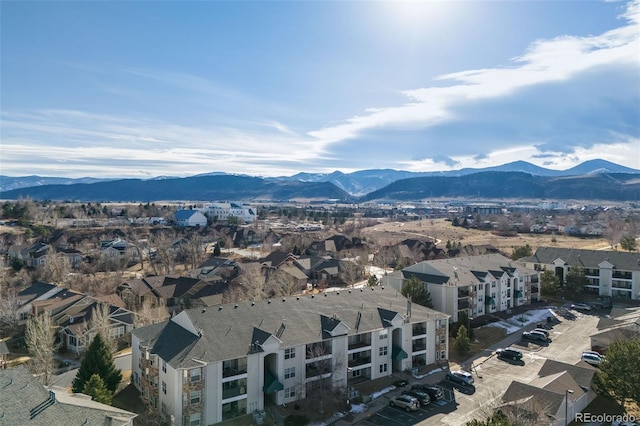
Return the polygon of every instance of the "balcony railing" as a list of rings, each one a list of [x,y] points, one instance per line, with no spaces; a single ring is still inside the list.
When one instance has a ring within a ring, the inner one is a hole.
[[[413,337],[414,336],[425,335],[427,331],[425,327],[421,325],[419,326],[414,326],[412,330]]]
[[[248,373],[247,372],[247,370],[246,365],[239,368],[224,368],[223,371],[223,378],[225,378]]]
[[[469,299],[465,298],[466,299],[459,299],[458,302],[458,310],[467,309],[470,307]]]
[[[354,342],[349,344],[348,346],[348,350],[358,349],[361,348],[365,348],[371,346],[371,342],[369,341],[357,341],[359,342]]]
[[[355,367],[371,363],[371,357],[362,357],[354,359],[353,359],[348,362],[348,367],[352,368]]]
[[[413,352],[417,352],[421,351],[426,350],[426,344],[424,343],[416,343],[412,345],[412,350]]]

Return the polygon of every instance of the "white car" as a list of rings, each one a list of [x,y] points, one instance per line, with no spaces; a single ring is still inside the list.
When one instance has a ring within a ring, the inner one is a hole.
[[[592,307],[586,304],[582,303],[575,303],[577,304],[573,304],[572,303],[571,308],[575,310],[592,311]]]
[[[596,352],[590,351],[586,351],[582,353],[581,359],[591,365],[595,366],[599,366],[601,362],[603,362],[605,358],[601,355]]]

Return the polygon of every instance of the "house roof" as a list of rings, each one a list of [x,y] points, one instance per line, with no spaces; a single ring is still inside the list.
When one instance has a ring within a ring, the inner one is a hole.
[[[556,415],[563,404],[565,395],[546,389],[529,384],[522,383],[517,381],[513,381],[504,393],[501,400],[506,403],[520,403],[527,404],[540,410],[544,410],[547,415]]]
[[[36,282],[27,288],[18,293],[17,297],[24,303],[27,303],[45,294],[55,288],[56,288],[56,285],[42,282]]]
[[[195,210],[177,210],[175,214],[175,219],[178,220],[186,220],[190,219],[193,215],[199,214],[203,216],[199,211]]]
[[[277,252],[272,252],[265,257],[256,261],[262,264],[266,265],[270,267],[276,268],[280,267],[284,263],[290,260],[294,260],[297,258],[293,254],[285,252]]]
[[[2,391],[2,406],[0,410],[0,423],[10,425],[39,425],[48,426],[58,424],[76,425],[89,424],[103,425],[108,424],[115,426],[124,425],[130,422],[137,414],[93,401],[88,397],[79,396],[78,394],[68,395],[66,390],[52,388],[53,395],[34,377],[22,365],[12,368],[0,369],[0,387]]]
[[[285,347],[311,343],[322,340],[323,318],[336,318],[347,327],[349,335],[383,329],[389,325],[383,323],[383,319],[390,319],[407,311],[407,300],[394,289],[381,287],[340,291],[307,296],[274,299],[223,305],[217,308],[195,309],[186,310],[167,322],[154,325],[152,330],[145,327],[132,332],[148,345],[154,347],[152,351],[176,368],[187,368],[198,365],[197,360],[212,362],[236,358],[250,352],[255,327],[276,336]],[[436,319],[448,319],[447,315],[413,303],[411,312],[413,321]],[[178,325],[177,320],[182,324],[189,324],[190,331]],[[195,330],[203,330],[200,337]]]
[[[453,284],[459,286],[466,286],[484,282],[483,278],[488,274],[499,278],[506,274],[513,277],[516,272],[521,276],[536,274],[536,271],[511,261],[510,259],[501,254],[490,254],[423,261],[403,269],[402,273],[404,278],[410,278],[413,274],[422,281],[435,284]]]
[[[524,262],[544,264],[550,264],[558,259],[562,259],[568,264],[574,266],[581,266],[584,268],[598,268],[600,263],[607,261],[614,265],[615,269],[634,271],[640,271],[640,254],[627,252],[577,249],[546,247],[539,247],[533,255],[517,260],[520,262]]]

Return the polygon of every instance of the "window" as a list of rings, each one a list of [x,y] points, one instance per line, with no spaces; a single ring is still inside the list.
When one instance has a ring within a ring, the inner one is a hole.
[[[388,346],[384,346],[379,348],[379,356],[387,356],[388,352]]]
[[[295,348],[287,348],[286,350],[285,348],[284,357],[286,359],[291,359],[295,358]]]
[[[200,426],[201,424],[201,413],[194,413],[190,415],[185,415],[183,418],[183,426]]]
[[[483,284],[479,284],[478,286],[478,290],[481,291],[483,290]]]
[[[441,351],[440,358],[444,360],[446,358],[445,355],[445,351]]]
[[[111,337],[116,338],[120,338],[124,337],[125,333],[125,327],[123,326],[118,326],[120,327],[112,328],[110,329],[110,333]]]
[[[386,363],[379,365],[379,371],[380,373],[384,373],[388,371],[388,364]]]
[[[190,381],[191,383],[195,382],[199,382],[201,379],[201,370],[200,368],[190,369]]]
[[[162,369],[163,373],[166,373],[166,361],[163,360],[162,363]]]
[[[362,374],[362,370],[353,370],[352,373],[352,378],[360,377]]]
[[[284,378],[287,379],[295,377],[295,367],[285,368]]]
[[[77,341],[76,337],[72,336],[69,336],[68,339],[69,345],[72,346],[77,346]]]
[[[388,330],[386,329],[382,330],[381,329],[379,336],[380,339],[387,339],[388,335]]]
[[[191,405],[195,404],[199,404],[201,401],[201,392],[199,389],[198,391],[194,391],[190,392],[189,397],[189,401]]]
[[[492,283],[491,287],[494,288],[496,287],[496,283],[494,283],[496,282]]]
[[[284,388],[284,397],[286,398],[290,398],[295,397],[296,393],[295,391],[295,387]]]
[[[166,382],[162,381],[162,390],[163,394],[165,394],[166,396],[167,390]]]

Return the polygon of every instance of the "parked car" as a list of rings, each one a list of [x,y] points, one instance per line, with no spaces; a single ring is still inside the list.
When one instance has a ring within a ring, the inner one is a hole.
[[[535,329],[531,331],[534,331],[539,332],[543,334],[548,338],[549,336],[550,335],[548,330],[540,328],[535,328]]]
[[[499,358],[504,358],[509,359],[518,360],[522,359],[523,355],[522,352],[512,348],[507,347],[509,348],[504,348],[498,349],[497,348],[496,353]]]
[[[571,305],[571,309],[577,310],[590,311],[592,310],[592,307],[584,303],[577,303]]]
[[[581,359],[591,365],[595,366],[599,366],[601,362],[605,361],[605,357],[593,351],[586,351],[582,353]]]
[[[408,382],[405,380],[398,380],[392,383],[396,387],[404,387],[408,385]]]
[[[474,381],[473,376],[468,372],[460,370],[456,371],[451,371],[446,374],[446,379],[447,379],[453,382],[458,383],[462,385],[473,385]]]
[[[428,394],[432,401],[436,401],[442,399],[444,396],[443,390],[439,386],[433,385],[429,385],[417,384],[413,385],[411,389],[420,391],[425,392]]]
[[[425,406],[429,404],[431,400],[428,394],[424,392],[417,390],[412,390],[408,391],[403,391],[402,393],[403,395],[407,395],[415,398],[419,401],[421,405]]]
[[[401,395],[391,398],[389,405],[392,407],[396,407],[403,408],[407,411],[415,411],[419,409],[420,405],[417,399],[408,395]]]
[[[526,331],[522,333],[522,338],[525,339],[534,341],[545,342],[550,342],[550,339],[543,333],[535,331]]]

